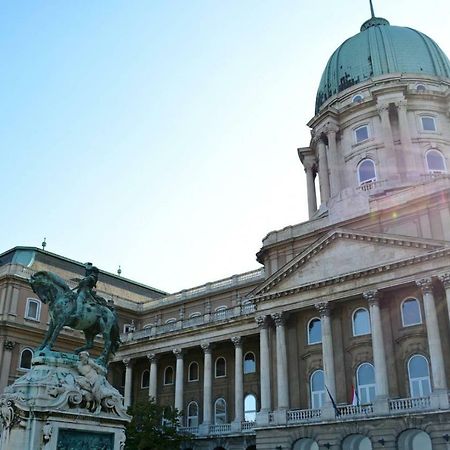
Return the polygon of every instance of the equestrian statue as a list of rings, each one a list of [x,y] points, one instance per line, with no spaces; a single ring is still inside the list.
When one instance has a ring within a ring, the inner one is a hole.
[[[98,279],[99,270],[88,262],[85,275],[76,287],[72,290],[62,278],[54,273],[46,271],[38,271],[31,276],[30,282],[32,289],[44,303],[48,304],[50,320],[50,324],[43,342],[37,351],[41,354],[51,351],[56,339],[64,326],[83,331],[87,344],[75,350],[76,354],[91,349],[94,344],[94,339],[97,334],[102,334],[104,341],[104,349],[96,362],[106,367],[111,356],[115,354],[120,344],[120,332],[116,313],[112,304],[96,294],[95,290]]]

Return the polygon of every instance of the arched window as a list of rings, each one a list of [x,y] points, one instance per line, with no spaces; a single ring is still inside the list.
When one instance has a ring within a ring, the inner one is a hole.
[[[216,378],[221,377],[225,377],[226,375],[226,362],[225,358],[221,357],[220,357],[216,359],[215,366],[215,376]]]
[[[375,166],[374,162],[370,159],[364,159],[359,163],[357,168],[359,185],[375,182],[377,179],[376,173]]]
[[[149,370],[145,370],[142,372],[141,379],[141,388],[147,388],[149,387],[150,379],[150,375]]]
[[[41,306],[41,301],[37,299],[32,298],[28,298],[27,301],[25,313],[25,318],[31,320],[38,321],[40,320]]]
[[[245,396],[244,401],[244,420],[248,422],[252,422],[256,421],[256,396],[252,394],[249,394]]]
[[[311,407],[313,409],[317,409],[321,408],[324,403],[325,399],[325,393],[324,374],[323,370],[319,369],[312,373],[310,380]]]
[[[321,333],[321,320],[318,318],[312,318],[308,323],[308,344],[312,344],[321,343],[322,336]]]
[[[426,87],[422,84],[417,84],[416,87],[416,91],[419,92],[424,92],[426,91]]]
[[[372,364],[368,363],[362,363],[357,369],[357,381],[359,400],[360,404],[368,404],[372,403],[375,397],[375,379],[374,368]]]
[[[174,375],[174,371],[172,367],[171,366],[167,366],[164,371],[164,383],[165,385],[169,385],[173,384]]]
[[[357,95],[353,96],[352,101],[354,103],[358,103],[362,102],[364,98],[362,94],[355,94]]]
[[[447,169],[445,159],[442,153],[435,149],[429,149],[426,154],[426,159],[428,172],[433,173],[446,173]]]
[[[197,362],[191,362],[188,369],[188,381],[190,382],[199,380],[199,367]]]
[[[432,450],[433,446],[430,437],[427,433],[422,430],[416,429],[407,429],[401,433],[398,439],[398,444],[397,448],[404,450]]]
[[[215,401],[214,408],[214,413],[215,423],[216,425],[225,424],[227,421],[227,412],[226,403],[224,399],[220,398]]]
[[[427,359],[421,355],[414,355],[409,359],[408,364],[408,373],[410,388],[410,396],[415,398],[418,397],[426,397],[430,395],[431,391],[431,387],[429,371],[429,367]]]
[[[188,404],[187,411],[187,427],[198,427],[198,404],[194,401],[193,401]]]
[[[244,357],[244,364],[243,369],[245,374],[255,373],[256,371],[256,366],[255,355],[251,352],[247,352]]]
[[[19,368],[27,370],[31,369],[31,364],[33,356],[33,351],[30,349],[26,348],[21,351]]]
[[[403,326],[410,326],[415,325],[423,323],[422,322],[420,307],[418,300],[414,298],[407,298],[402,302],[401,306],[401,310],[402,322]]]
[[[352,317],[353,335],[357,336],[369,334],[371,333],[370,318],[368,310],[364,308],[357,308],[353,313]]]

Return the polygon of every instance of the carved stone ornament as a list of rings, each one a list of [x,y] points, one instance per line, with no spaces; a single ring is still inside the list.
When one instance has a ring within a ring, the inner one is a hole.
[[[331,307],[329,303],[330,302],[320,302],[315,305],[316,310],[317,309],[321,316],[328,316],[330,315]]]
[[[14,348],[16,344],[15,342],[10,340],[7,340],[3,342],[4,349],[12,351]]]
[[[275,313],[271,314],[271,318],[272,317],[274,321],[276,326],[282,326],[285,324],[286,316],[284,312],[278,312],[280,313]]]
[[[255,317],[255,320],[258,326],[258,327],[262,328],[260,327],[266,328],[267,326],[267,316],[263,315]]]
[[[43,441],[46,443],[50,441],[52,434],[53,430],[53,426],[50,422],[46,422],[46,423],[43,428]]]
[[[147,354],[147,357],[150,362],[153,362],[157,360],[157,355],[154,353],[151,353]]]
[[[440,276],[439,275],[439,279],[443,284],[446,289],[449,288],[450,288],[450,273],[446,273]]]
[[[179,348],[175,348],[174,350],[173,348],[173,352],[177,359],[182,359],[183,357],[183,350]]]
[[[432,293],[432,279],[430,278],[424,278],[420,280],[418,280],[416,281],[416,285],[421,289],[424,294],[427,294]]]
[[[10,399],[4,398],[0,398],[0,422],[2,430],[10,430],[18,419],[15,408],[14,401]]]
[[[127,367],[128,367],[132,364],[131,362],[131,358],[124,358],[123,360],[123,364]]]
[[[235,347],[242,346],[242,338],[239,336],[235,336],[231,338],[231,340],[233,343]]]
[[[211,345],[212,344],[204,342],[206,343],[201,343],[201,347],[205,354],[206,353],[211,353]]]
[[[377,290],[371,290],[373,291],[369,291],[365,292],[362,294],[364,299],[369,302],[369,306],[373,305],[377,305],[379,300],[379,295]]]

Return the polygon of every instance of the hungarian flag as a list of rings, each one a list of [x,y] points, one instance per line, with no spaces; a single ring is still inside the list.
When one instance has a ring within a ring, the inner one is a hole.
[[[354,385],[352,385],[352,391],[351,402],[352,406],[357,406],[360,404],[358,395],[357,390],[356,390]]]

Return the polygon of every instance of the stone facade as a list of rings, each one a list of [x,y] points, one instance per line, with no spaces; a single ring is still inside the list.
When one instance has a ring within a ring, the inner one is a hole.
[[[309,221],[268,233],[257,256],[262,268],[171,294],[101,271],[98,292],[115,302],[123,329],[123,345],[110,366],[109,381],[124,394],[126,405],[152,396],[161,404],[177,407],[184,415],[180,430],[196,435],[192,449],[294,449],[446,449],[450,440],[450,359],[447,351],[450,343],[450,179],[448,170],[450,154],[450,78],[426,74],[387,73],[353,85],[326,100],[310,123],[312,138],[310,145],[297,150],[306,173]],[[40,342],[48,318],[45,305],[29,306],[34,297],[27,283],[30,274],[39,269],[53,270],[67,279],[79,279],[84,269],[80,263],[38,249],[18,247],[0,255],[0,389],[26,371],[26,353]],[[58,342],[62,350],[72,348],[81,337],[68,329]],[[320,192],[316,192],[316,176]]]

